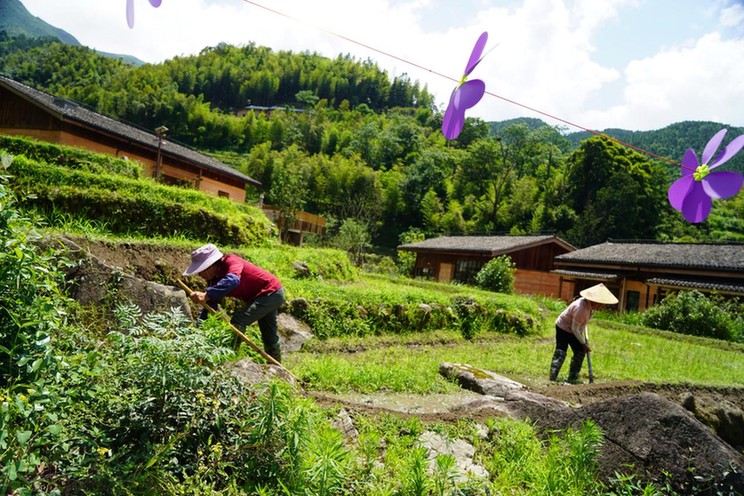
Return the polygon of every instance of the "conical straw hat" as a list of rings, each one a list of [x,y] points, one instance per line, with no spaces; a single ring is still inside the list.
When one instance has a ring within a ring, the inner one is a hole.
[[[607,287],[600,283],[596,285],[581,291],[580,295],[584,298],[590,301],[601,304],[612,305],[617,304],[618,300]]]

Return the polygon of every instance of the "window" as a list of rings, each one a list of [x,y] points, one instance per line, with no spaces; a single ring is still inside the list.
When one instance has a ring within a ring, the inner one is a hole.
[[[459,282],[469,284],[474,284],[476,274],[480,271],[484,264],[484,262],[480,260],[467,259],[457,260],[454,280]]]
[[[433,273],[432,268],[428,266],[426,267],[415,267],[414,272],[414,277],[417,278],[432,279],[434,274]]]
[[[638,311],[639,307],[640,297],[640,291],[626,291],[625,311]]]
[[[221,197],[226,198],[230,198],[230,197],[229,193],[224,191],[218,190],[218,196]]]

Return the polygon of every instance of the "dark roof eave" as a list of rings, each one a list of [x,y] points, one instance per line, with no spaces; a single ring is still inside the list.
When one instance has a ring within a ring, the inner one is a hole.
[[[556,244],[569,251],[575,250],[575,247],[554,236],[547,236],[531,241],[527,241],[523,243],[500,249],[491,249],[480,247],[476,247],[460,246],[456,247],[448,246],[420,246],[424,243],[443,238],[452,238],[448,236],[438,238],[434,238],[421,242],[411,243],[400,245],[396,249],[403,251],[410,251],[422,253],[436,253],[459,254],[466,253],[484,256],[497,256],[535,247],[550,244]],[[468,238],[479,238],[476,235]],[[507,239],[510,236],[502,236]],[[483,236],[482,238],[488,238],[488,236]]]

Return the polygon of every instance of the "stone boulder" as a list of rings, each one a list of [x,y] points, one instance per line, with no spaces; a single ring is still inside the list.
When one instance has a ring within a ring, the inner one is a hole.
[[[293,317],[292,315],[285,313],[279,313],[277,317],[277,323],[278,331],[283,352],[293,352],[300,351],[306,341],[314,337],[313,333],[309,326]]]
[[[606,439],[600,461],[605,476],[611,476],[614,471],[621,472],[632,466],[632,473],[644,473],[648,479],[658,479],[662,471],[672,476],[671,482],[678,492],[685,494],[744,494],[744,457],[723,441],[684,408],[654,393],[642,393],[597,402],[581,407],[577,412],[582,419],[592,419],[602,430]]]
[[[744,494],[744,456],[723,440],[685,408],[654,393],[640,393],[603,400],[577,408],[571,407],[566,403],[528,390],[525,386],[491,372],[462,364],[441,363],[440,373],[466,388],[483,394],[492,399],[474,407],[481,412],[491,410],[500,415],[534,422],[539,432],[549,433],[570,427],[578,428],[583,421],[590,420],[597,424],[605,436],[600,457],[601,475],[607,480],[619,473],[632,473],[646,481],[672,485],[675,490],[683,494],[713,495],[718,494]]]
[[[224,366],[232,375],[242,382],[249,384],[255,384],[268,383],[275,379],[280,379],[291,384],[296,384],[295,378],[284,368],[271,364],[259,364],[249,359],[244,359],[234,362],[226,363]]]

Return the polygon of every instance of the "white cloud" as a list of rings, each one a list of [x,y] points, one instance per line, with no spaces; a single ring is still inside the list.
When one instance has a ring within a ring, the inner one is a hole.
[[[587,111],[583,119],[592,122],[614,122],[613,127],[639,130],[656,129],[674,122],[689,120],[713,121],[741,126],[744,113],[744,65],[738,62],[744,50],[744,40],[724,40],[715,32],[702,37],[692,46],[684,46],[662,52],[652,57],[631,62],[625,71],[626,83],[624,103],[604,111]]]
[[[144,0],[135,0],[135,27],[128,29],[125,16],[125,0],[21,0],[32,13],[76,36],[83,44],[102,51],[134,55],[148,62],[158,62],[174,56],[196,54],[205,47],[225,43],[241,46],[251,42],[277,50],[312,51],[331,58],[344,53],[361,60],[370,58],[394,76],[405,73],[429,88],[442,108],[461,73],[475,41],[483,30],[489,33],[488,49],[498,44],[470,76],[485,80],[488,94],[470,114],[492,121],[521,116],[542,118],[551,124],[561,124],[543,115],[547,113],[582,127],[597,129],[616,127],[641,130],[660,127],[682,120],[716,120],[744,126],[743,64],[738,63],[742,49],[744,9],[739,1],[721,0],[711,3],[690,0],[675,0],[674,6],[654,0],[413,0],[366,0],[357,3],[346,0],[254,0],[282,14],[273,13],[242,0],[166,0],[155,10]],[[648,19],[664,19],[664,24],[651,24]]]

